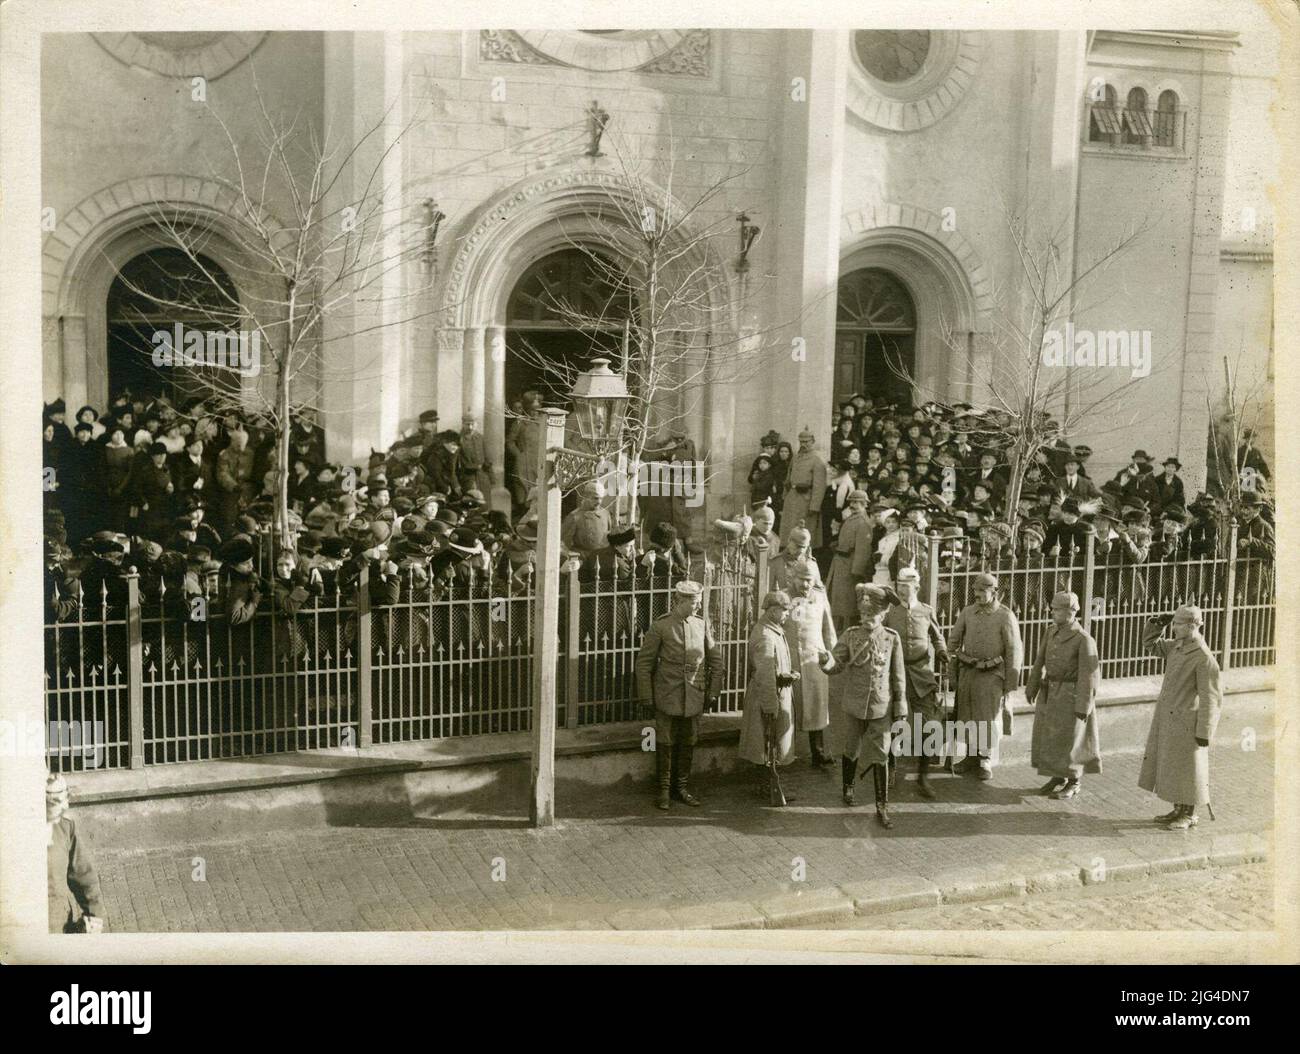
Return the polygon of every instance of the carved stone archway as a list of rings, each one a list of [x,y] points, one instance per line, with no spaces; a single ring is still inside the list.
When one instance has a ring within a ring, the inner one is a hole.
[[[141,252],[175,245],[160,226],[160,220],[196,223],[204,227],[203,253],[220,265],[233,280],[246,311],[266,319],[266,305],[283,300],[283,291],[240,248],[252,235],[239,217],[244,209],[236,189],[218,181],[174,174],[133,178],[96,191],[63,216],[42,247],[43,279],[44,355],[47,363],[57,363],[57,370],[47,370],[47,376],[58,376],[57,391],[72,405],[87,403],[102,408],[109,402],[105,300],[118,267]]]
[[[921,208],[895,203],[878,203],[845,214],[842,227],[841,276],[868,267],[882,268],[897,277],[906,287],[916,307],[915,374],[917,393],[922,399],[964,399],[970,391],[970,363],[981,353],[979,335],[988,331],[994,301],[991,281],[974,247],[940,215]]]

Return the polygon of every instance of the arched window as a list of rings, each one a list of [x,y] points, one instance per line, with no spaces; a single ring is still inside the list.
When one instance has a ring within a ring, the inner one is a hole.
[[[1154,142],[1158,147],[1175,148],[1180,145],[1179,125],[1180,119],[1178,94],[1172,90],[1166,90],[1161,92],[1158,98],[1154,126]]]
[[[915,361],[916,310],[912,295],[902,281],[890,271],[875,267],[859,269],[843,276],[838,282],[836,353],[834,394],[837,405],[858,392],[869,394],[878,402],[907,406],[912,404]]]
[[[1124,135],[1123,140],[1124,144],[1147,146],[1151,144],[1153,134],[1150,115],[1147,108],[1147,94],[1142,87],[1133,87],[1128,94],[1124,115]]]
[[[1117,109],[1117,96],[1113,85],[1106,84],[1101,98],[1095,100],[1090,107],[1089,141],[1105,143],[1117,142],[1122,133],[1119,113]]]
[[[208,354],[208,348],[229,355],[232,333],[237,341],[242,325],[238,291],[223,267],[199,253],[192,256],[177,248],[159,248],[139,254],[119,268],[107,296],[109,394],[128,388],[135,394],[204,395],[214,390],[238,391],[239,374],[212,364],[220,356]],[[178,350],[185,346],[186,333],[203,332],[205,363],[155,366],[153,352],[168,342]]]

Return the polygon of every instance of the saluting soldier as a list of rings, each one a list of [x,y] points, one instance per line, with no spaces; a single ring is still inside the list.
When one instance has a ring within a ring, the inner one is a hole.
[[[847,499],[850,513],[841,526],[827,579],[827,593],[836,627],[842,629],[851,623],[856,612],[855,586],[870,577],[873,563],[873,524],[866,511],[870,500],[866,491],[854,490]]]
[[[1097,645],[1078,620],[1079,600],[1073,592],[1056,592],[1051,603],[1052,625],[1044,635],[1030,672],[1026,692],[1029,703],[1037,704],[1031,746],[1031,762],[1039,774],[1050,777],[1040,792],[1059,800],[1069,800],[1080,794],[1082,773],[1098,774],[1102,772],[1095,698],[1101,681]]]
[[[844,717],[846,729],[842,766],[842,794],[845,805],[854,805],[854,786],[861,754],[864,774],[869,770],[873,775],[877,821],[886,829],[894,826],[888,812],[888,760],[891,744],[891,727],[895,721],[908,717],[902,640],[895,631],[884,626],[882,621],[891,604],[899,603],[899,596],[890,588],[862,582],[855,588],[859,604],[860,624],[847,629],[834,648],[826,672],[837,679],[837,698]]]
[[[1221,712],[1220,667],[1201,633],[1203,617],[1199,606],[1184,605],[1173,615],[1158,615],[1149,620],[1143,635],[1143,648],[1167,660],[1138,780],[1139,787],[1174,805],[1173,811],[1154,819],[1170,830],[1186,830],[1197,825],[1199,804],[1209,804],[1209,749]],[[1161,639],[1163,632],[1172,623],[1174,640]]]
[[[947,647],[933,608],[918,598],[922,578],[914,567],[904,567],[899,570],[896,586],[899,602],[886,613],[883,625],[899,634],[902,644],[905,669],[907,702],[911,718],[911,755],[918,759],[917,792],[926,800],[936,796],[927,779],[930,766],[942,763],[943,747],[944,700],[939,688],[938,674],[948,663]],[[938,739],[938,755],[932,758],[931,743]],[[934,722],[938,722],[939,734],[933,735]],[[895,756],[892,760],[895,768],[898,760]]]
[[[1023,654],[1023,645],[1016,616],[997,599],[998,581],[992,574],[981,573],[973,581],[976,602],[963,608],[950,634],[949,651],[954,657],[956,720],[967,723],[967,757],[953,769],[960,775],[973,770],[981,780],[991,780],[1010,692],[1016,687]]]
[[[675,604],[668,614],[654,622],[646,633],[635,663],[638,694],[643,703],[653,706],[655,712],[657,808],[667,810],[670,806],[670,797],[694,807],[703,803],[689,791],[689,780],[700,715],[721,686],[718,656],[712,635],[700,613],[703,588],[698,582],[682,581],[675,586]]]

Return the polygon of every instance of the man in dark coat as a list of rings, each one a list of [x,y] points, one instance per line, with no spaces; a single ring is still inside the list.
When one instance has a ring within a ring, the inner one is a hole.
[[[106,482],[106,461],[103,446],[92,442],[92,425],[78,422],[73,444],[62,453],[58,473],[58,496],[66,518],[69,540],[74,544],[99,529],[102,524],[107,503]]]
[[[450,499],[458,499],[461,494],[459,455],[459,434],[453,431],[440,432],[437,439],[425,456],[424,465],[426,476],[426,483],[435,491],[443,493]]]
[[[688,789],[700,715],[721,689],[720,661],[711,631],[700,613],[703,589],[699,583],[684,580],[675,586],[675,603],[669,614],[653,623],[644,638],[635,666],[639,698],[655,710],[657,808],[668,810],[671,797],[693,807],[702,804]]]
[[[1185,495],[1183,482],[1177,474],[1181,467],[1180,461],[1176,457],[1170,456],[1163,463],[1163,474],[1154,477],[1151,485],[1153,496],[1151,503],[1153,513],[1159,513],[1171,506],[1185,506]]]

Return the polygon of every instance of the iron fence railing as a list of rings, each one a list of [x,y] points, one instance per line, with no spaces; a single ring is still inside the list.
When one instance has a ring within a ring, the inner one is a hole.
[[[513,732],[531,730],[535,595],[529,582],[471,575],[433,586],[403,572],[395,603],[373,601],[368,567],[348,587],[337,586],[291,610],[269,596],[242,622],[233,621],[220,593],[180,604],[162,587],[143,597],[139,577],[129,576],[121,593],[68,598],[51,589],[51,619],[45,626],[47,743],[52,769],[111,769]],[[1234,529],[1222,556],[1129,564],[1096,552],[1091,539],[1075,555],[968,560],[946,542],[930,541],[923,588],[946,632],[972,597],[974,576],[991,569],[1021,626],[1027,669],[1050,621],[1050,598],[1059,589],[1072,589],[1081,599],[1082,619],[1097,641],[1105,679],[1159,674],[1159,660],[1142,652],[1141,633],[1147,618],[1191,601],[1205,613],[1204,635],[1224,667],[1273,665],[1275,573],[1270,561],[1238,555]],[[558,725],[573,728],[645,718],[635,681],[635,661],[645,630],[671,607],[675,579],[666,574],[590,579],[575,570],[561,576],[557,682]],[[749,632],[758,615],[758,584],[767,581],[767,555],[730,550],[717,560],[694,559],[686,573],[704,585],[704,612],[718,650],[721,685],[714,711],[735,714],[743,708]]]

